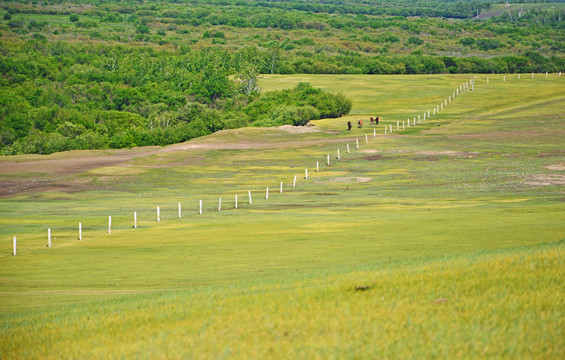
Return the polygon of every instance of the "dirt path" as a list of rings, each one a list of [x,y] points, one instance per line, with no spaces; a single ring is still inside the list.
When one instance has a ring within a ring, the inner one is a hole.
[[[130,149],[110,150],[75,151],[65,152],[48,155],[29,155],[0,158],[0,198],[13,196],[24,193],[36,193],[50,191],[76,192],[95,188],[88,183],[88,179],[76,179],[71,176],[83,173],[87,171],[110,166],[129,166],[129,162],[135,159],[153,155],[180,151],[207,150],[230,150],[280,148],[291,148],[329,143],[354,142],[356,138],[330,138],[276,141],[268,136],[251,136],[246,132],[241,139],[234,138],[241,130],[228,130],[186,142],[162,147],[143,147]],[[316,128],[284,126],[276,129],[273,134],[291,134],[322,132]]]

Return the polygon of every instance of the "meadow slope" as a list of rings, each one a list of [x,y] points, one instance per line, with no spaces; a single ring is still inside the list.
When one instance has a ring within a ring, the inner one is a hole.
[[[565,212],[565,78],[537,74],[535,78],[475,77],[475,89],[458,95],[440,114],[398,132],[395,124],[414,118],[440,104],[470,77],[462,75],[412,76],[263,76],[262,89],[286,88],[303,81],[353,98],[353,112],[345,118],[316,121],[314,130],[255,128],[224,131],[182,144],[161,148],[61,153],[48,156],[19,156],[0,159],[0,308],[0,356],[7,358],[130,358],[227,358],[504,357],[560,358],[564,356]],[[365,126],[346,131],[345,122],[365,119]],[[369,116],[382,116],[379,126],[367,125]],[[12,236],[18,236],[18,256],[12,256]],[[47,228],[52,229],[54,247],[47,248]],[[77,240],[79,222],[83,224],[83,241]],[[138,229],[133,229],[133,211],[138,213]],[[384,135],[384,125],[393,125],[393,133]],[[112,233],[107,233],[108,216],[112,216]],[[203,215],[198,214],[199,200],[203,200]],[[156,221],[156,206],[160,206],[160,222]],[[253,204],[248,203],[248,190],[253,194]],[[178,220],[178,202],[184,214]],[[311,179],[303,179],[307,167]]]

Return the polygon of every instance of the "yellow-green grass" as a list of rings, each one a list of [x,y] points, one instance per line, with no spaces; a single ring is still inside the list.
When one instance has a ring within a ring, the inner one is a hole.
[[[563,358],[565,290],[562,271],[565,267],[565,248],[562,243],[549,246],[474,254],[463,257],[415,262],[386,262],[379,265],[320,275],[275,277],[268,281],[243,282],[236,285],[210,286],[203,284],[180,290],[139,293],[86,292],[81,296],[91,298],[104,296],[105,300],[67,304],[71,295],[63,293],[51,295],[58,303],[23,313],[5,313],[2,318],[3,328],[0,347],[6,358],[194,358],[302,358],[306,359],[439,357],[444,358]]]
[[[325,132],[293,133],[278,129],[242,129],[217,133],[180,146],[122,151],[118,154],[146,153],[123,164],[112,164],[77,174],[13,173],[0,175],[0,180],[76,181],[88,186],[81,191],[30,193],[0,199],[0,345],[0,356],[10,358],[81,357],[185,357],[288,358],[431,357],[564,357],[563,310],[565,211],[564,79],[554,75],[523,79],[477,76],[474,91],[465,92],[437,116],[410,129],[384,137],[382,124],[374,140],[371,126],[345,131],[346,120],[381,115],[385,124],[416,116],[450,95],[468,76],[264,76],[262,89],[288,88],[301,81],[343,93],[354,100],[353,116],[315,122]],[[36,155],[0,159],[0,161],[36,161]],[[18,256],[10,256],[13,236],[18,235]],[[54,248],[47,249],[47,227],[52,227]],[[74,159],[72,152],[45,157]],[[133,229],[133,211],[138,211],[139,229]],[[83,241],[78,242],[78,221],[83,223]],[[183,205],[183,219],[177,219],[177,202]],[[108,217],[112,215],[112,234],[106,234]],[[204,214],[198,215],[198,200],[204,200]],[[161,206],[161,222],[156,223],[156,206]],[[367,291],[354,291],[355,286],[371,286]],[[253,205],[248,204],[247,190],[253,193]],[[331,154],[331,166],[325,166],[326,154]],[[297,188],[291,188],[294,175],[298,176]],[[234,209],[234,195],[238,195],[239,209]],[[343,160],[334,159],[339,146]],[[306,166],[312,179],[303,179]],[[355,137],[360,140],[361,149],[355,149]],[[269,200],[264,199],[266,186],[270,189]],[[351,153],[346,155],[345,144],[350,143]],[[217,212],[219,196],[224,208]],[[314,172],[318,160],[321,172]]]

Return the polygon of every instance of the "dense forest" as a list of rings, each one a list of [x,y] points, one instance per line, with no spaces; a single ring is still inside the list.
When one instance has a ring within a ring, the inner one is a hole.
[[[301,125],[313,119],[342,116],[351,110],[351,102],[341,94],[330,94],[304,83],[291,90],[264,93],[256,86],[260,74],[318,73],[323,74],[397,74],[555,72],[565,70],[565,4],[560,2],[537,4],[531,1],[518,6],[484,0],[328,0],[316,1],[296,0],[84,1],[2,1],[0,11],[0,153],[5,155],[23,153],[46,153],[75,149],[115,148],[167,144],[183,141],[222,129],[249,126]]]

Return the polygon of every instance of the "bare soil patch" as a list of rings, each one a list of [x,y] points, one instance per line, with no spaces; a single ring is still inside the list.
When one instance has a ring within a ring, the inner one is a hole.
[[[556,185],[563,186],[565,185],[565,175],[559,174],[537,174],[532,176],[528,179],[523,182],[524,184],[534,186],[552,186]]]
[[[454,139],[496,139],[524,137],[530,138],[533,136],[544,136],[565,135],[565,132],[561,131],[553,132],[546,132],[524,131],[496,131],[494,132],[478,134],[465,134],[449,135],[445,138]]]
[[[547,168],[547,169],[555,171],[565,171],[565,163],[562,163],[558,164],[553,164],[545,167]]]
[[[380,154],[375,154],[373,155],[369,155],[364,157],[365,160],[370,161],[389,160],[391,160],[395,158],[394,156],[387,156]]]
[[[281,130],[287,132],[291,134],[300,134],[304,133],[321,132],[322,130],[314,126],[300,126],[284,125],[277,128]]]
[[[330,178],[329,182],[339,182],[358,183],[363,183],[368,182],[372,180],[372,178],[366,177],[339,177],[331,179]]]
[[[471,158],[478,154],[478,152],[468,152],[454,151],[446,150],[444,151],[426,151],[416,152],[415,155],[428,156],[443,156],[456,157],[460,157]]]
[[[76,180],[69,180],[65,181],[49,180],[44,181],[30,180],[0,180],[0,198],[13,196],[18,194],[29,193],[37,193],[49,191],[59,191],[69,193],[91,190],[96,187],[88,183],[89,179],[78,179]]]

